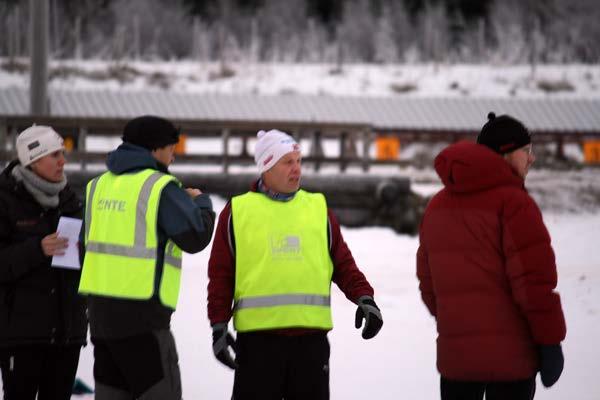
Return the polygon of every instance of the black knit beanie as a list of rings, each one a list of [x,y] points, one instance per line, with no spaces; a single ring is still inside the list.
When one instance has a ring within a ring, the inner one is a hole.
[[[132,119],[124,127],[122,139],[124,142],[129,143],[143,147],[149,150],[153,150],[164,147],[168,145],[177,143],[179,139],[179,130],[169,121],[160,117],[147,115]]]
[[[502,115],[497,117],[493,111],[488,114],[488,122],[482,128],[477,138],[477,143],[487,146],[495,152],[499,154],[505,154],[531,143],[531,139],[530,134],[526,127],[518,120],[508,115]]]

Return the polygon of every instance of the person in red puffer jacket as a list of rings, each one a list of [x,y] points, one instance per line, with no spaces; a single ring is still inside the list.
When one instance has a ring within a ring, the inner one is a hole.
[[[462,142],[448,146],[435,158],[435,168],[444,185],[443,189],[432,198],[425,212],[420,229],[420,244],[417,254],[417,271],[422,299],[437,323],[437,366],[441,376],[441,396],[443,400],[458,399],[491,399],[531,400],[535,392],[535,377],[539,370],[543,386],[551,387],[560,377],[564,362],[561,345],[567,333],[559,296],[554,290],[557,284],[556,264],[550,238],[539,209],[524,187],[524,180],[534,159],[529,131],[521,122],[507,115],[497,116],[491,112],[475,143]]]

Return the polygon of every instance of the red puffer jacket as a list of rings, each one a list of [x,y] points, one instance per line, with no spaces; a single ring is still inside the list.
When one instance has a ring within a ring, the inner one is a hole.
[[[450,146],[441,152],[435,160],[435,168],[445,187],[432,198],[425,213],[420,229],[420,246],[417,253],[417,270],[422,298],[432,315],[436,316],[438,333],[437,347],[438,369],[443,377],[456,380],[485,381],[518,380],[533,377],[538,369],[537,344],[558,344],[565,338],[566,330],[559,295],[553,291],[557,283],[555,260],[548,233],[537,205],[524,188],[524,182],[500,156],[483,146],[472,143],[459,143]]]

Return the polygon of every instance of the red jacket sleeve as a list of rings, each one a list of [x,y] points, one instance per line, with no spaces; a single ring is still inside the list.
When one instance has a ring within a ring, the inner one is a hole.
[[[328,209],[328,215],[330,230],[331,250],[330,252],[334,268],[332,280],[340,289],[349,300],[356,303],[359,297],[364,296],[374,296],[374,291],[362,272],[358,268],[352,255],[347,245],[342,236],[339,224],[334,214]]]
[[[232,306],[234,294],[235,274],[235,260],[230,248],[229,230],[228,227],[231,214],[231,204],[227,203],[220,215],[218,222],[209,260],[208,271],[208,306],[207,304],[208,315],[211,325],[221,322],[228,322],[232,315]]]
[[[527,319],[535,342],[539,344],[558,344],[565,338],[566,332],[565,322],[559,295],[554,290],[557,284],[557,274],[554,255],[549,234],[543,222],[541,213],[534,201],[524,190],[510,198],[503,212],[503,248],[506,261],[506,269],[515,301],[519,306]]]
[[[422,230],[420,232],[420,244],[416,254],[417,271],[417,275],[419,282],[419,288],[421,295],[423,301],[431,314],[435,317],[437,314],[435,294],[433,288],[431,273],[428,261],[428,258],[423,239]]]

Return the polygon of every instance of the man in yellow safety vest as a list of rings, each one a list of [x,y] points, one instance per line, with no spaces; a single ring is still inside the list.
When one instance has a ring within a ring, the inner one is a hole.
[[[180,283],[182,252],[196,253],[205,248],[211,240],[214,223],[214,215],[210,198],[196,189],[183,189],[180,183],[167,169],[173,160],[174,148],[180,134],[170,121],[154,116],[142,116],[129,121],[123,130],[123,144],[109,154],[107,162],[108,171],[88,183],[86,193],[85,217],[80,240],[85,252],[79,292],[87,296],[91,336],[94,347],[94,376],[96,384],[96,400],[116,400],[133,398],[179,400],[182,396],[177,354],[174,340],[170,330],[170,318],[176,307]]]
[[[233,398],[237,400],[266,399],[300,399],[329,400],[329,345],[326,333],[333,328],[330,307],[330,285],[334,281],[349,299],[358,305],[355,324],[358,329],[365,320],[362,337],[369,340],[378,333],[383,323],[380,311],[373,299],[373,289],[357,266],[343,238],[336,218],[328,208],[324,195],[300,190],[301,156],[299,145],[293,138],[279,130],[259,131],[255,152],[255,160],[261,175],[250,192],[233,198],[220,215],[209,262],[208,314],[213,330],[213,352],[218,360],[235,371]],[[227,325],[232,315],[237,333],[237,340],[228,332]],[[236,351],[235,361],[230,352],[230,347]]]

